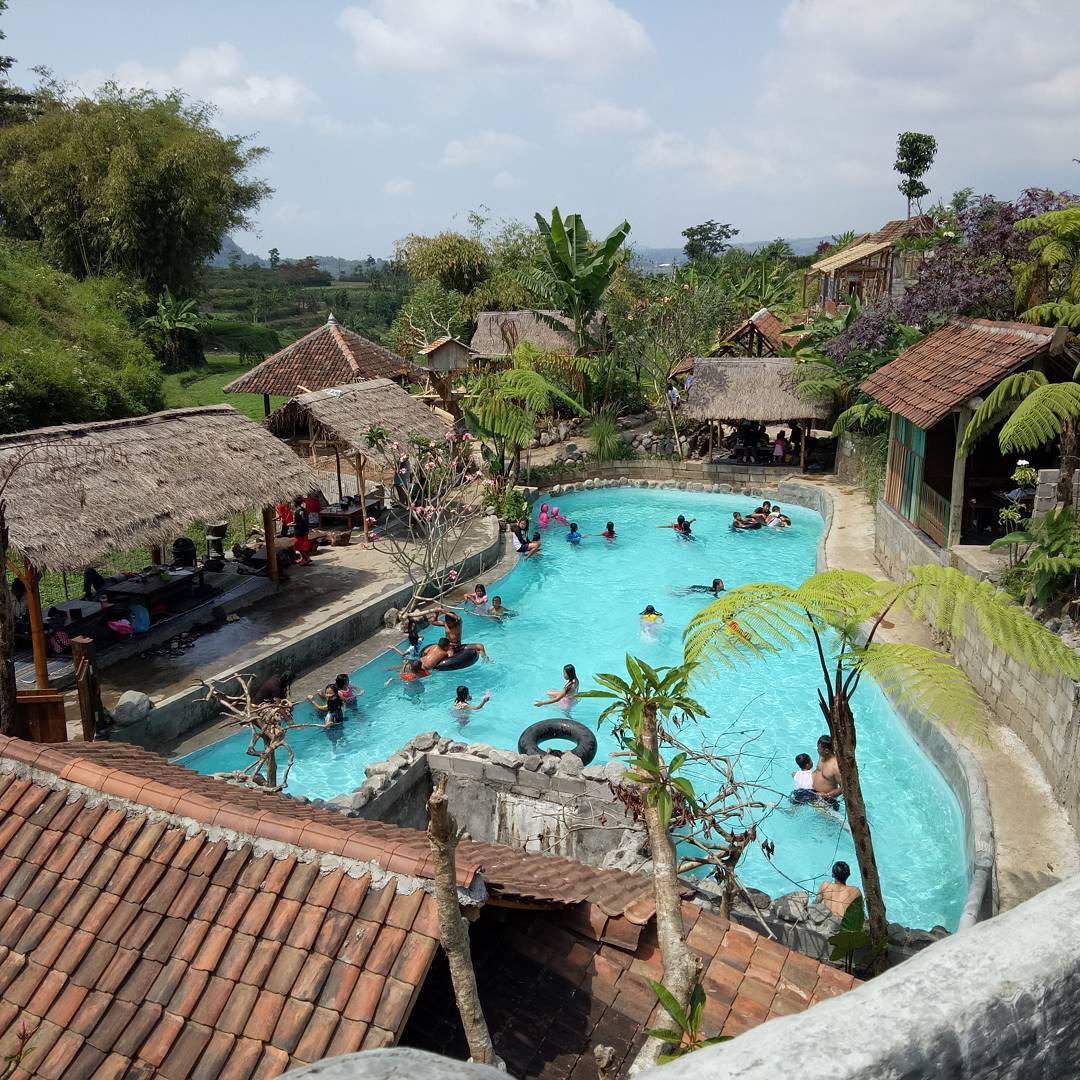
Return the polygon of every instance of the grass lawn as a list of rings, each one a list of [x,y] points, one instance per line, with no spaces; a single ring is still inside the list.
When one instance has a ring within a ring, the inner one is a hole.
[[[207,368],[167,375],[164,380],[164,395],[166,408],[180,408],[222,403],[229,404],[242,413],[260,421],[264,415],[263,397],[257,394],[223,394],[223,387],[250,369],[250,364],[241,362],[236,354],[221,353],[207,355]],[[275,409],[288,399],[278,396],[271,396],[271,408]]]

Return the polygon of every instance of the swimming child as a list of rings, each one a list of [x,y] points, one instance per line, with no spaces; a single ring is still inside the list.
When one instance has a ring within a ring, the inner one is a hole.
[[[539,517],[539,526],[542,528],[547,528],[550,520],[549,511],[549,505],[545,502],[541,507]]]
[[[463,599],[476,607],[479,612],[483,612],[487,608],[489,601],[485,586],[481,583],[477,583],[473,592],[465,595]]]
[[[717,597],[720,592],[725,591],[725,584],[721,578],[714,578],[711,585],[692,585],[686,588],[685,594],[705,593],[709,593]]]
[[[566,713],[570,711],[576,698],[579,682],[574,665],[568,664],[563,667],[564,684],[561,689],[548,689],[546,698],[535,701],[534,706],[539,707],[553,705],[562,708]]]
[[[575,545],[580,544],[583,537],[578,528],[578,523],[572,522],[570,525],[566,538],[568,542]]]
[[[667,525],[660,525],[656,528],[664,529],[669,528],[674,530],[685,539],[693,539],[691,532],[691,526],[697,519],[691,519],[687,520],[683,515],[679,515],[675,523]]]
[[[783,514],[778,505],[774,505],[766,520],[767,526],[771,528],[786,528],[790,526],[791,522],[790,518]]]
[[[490,700],[491,694],[490,690],[486,690],[479,703],[475,704],[471,702],[471,694],[467,686],[461,685],[456,688],[456,698],[452,707],[459,728],[464,728],[469,722],[466,711],[479,711]]]
[[[357,698],[366,692],[362,689],[355,689],[350,683],[349,675],[344,673],[336,676],[335,681],[335,686],[338,695],[346,706],[356,707],[358,703]]]
[[[606,523],[605,531],[600,534],[604,539],[611,541],[616,538],[616,533],[614,523],[610,521]]]
[[[739,511],[733,512],[732,529],[739,530],[751,530],[760,528],[762,524],[761,521],[753,517],[743,518]]]
[[[512,613],[503,605],[501,596],[497,595],[493,597],[491,605],[488,611],[489,616],[500,619]]]
[[[653,605],[649,604],[640,614],[641,634],[644,640],[656,640],[658,628],[664,623],[662,612],[658,612]]]
[[[317,701],[315,695],[308,695],[308,699],[319,712],[326,713],[326,718],[322,724],[323,728],[330,728],[335,725],[341,725],[344,721],[344,702],[339,695],[335,684],[329,684],[320,695],[324,703]]]
[[[796,756],[795,762],[799,769],[792,774],[794,790],[792,795],[793,801],[810,801],[816,798],[813,786],[813,770],[814,766],[813,759],[807,753],[802,753]]]
[[[400,677],[403,681],[410,682],[424,678],[429,677],[431,672],[425,668],[423,664],[419,659],[411,661],[407,659],[403,661]]]
[[[551,520],[557,523],[565,526],[571,524],[565,516],[561,514],[558,506],[553,506],[551,509]]]

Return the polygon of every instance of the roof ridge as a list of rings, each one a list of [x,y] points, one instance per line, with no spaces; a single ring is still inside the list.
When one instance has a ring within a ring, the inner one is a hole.
[[[951,316],[948,324],[992,334],[1016,334],[1034,341],[1052,337],[1055,329],[1037,324],[1024,323],[1008,320],[994,320],[957,316]]]
[[[356,831],[321,821],[305,821],[290,817],[284,807],[282,812],[252,810],[225,797],[213,801],[192,788],[175,787],[144,778],[121,768],[99,764],[86,757],[8,736],[0,736],[0,759],[56,776],[59,781],[174,818],[191,820],[207,828],[219,828],[232,831],[247,839],[287,845],[374,866],[388,873],[433,878],[434,870],[428,858],[418,874],[415,858],[396,855],[399,845],[372,833],[361,838]],[[458,884],[469,888],[480,873],[478,863],[458,864]]]
[[[331,335],[351,369],[355,373],[359,373],[360,369],[359,363],[342,331],[342,327],[335,321],[326,323],[326,328],[330,330]]]
[[[97,421],[79,422],[31,429],[0,435],[0,447],[18,445],[28,439],[37,441],[44,437],[74,435],[80,432],[93,433],[130,427],[148,427],[154,424],[193,415],[218,413],[244,416],[231,405],[223,402],[163,410],[148,414]]]

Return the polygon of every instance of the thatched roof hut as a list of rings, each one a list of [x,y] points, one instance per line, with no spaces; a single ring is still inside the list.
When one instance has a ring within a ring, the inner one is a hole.
[[[36,429],[0,437],[0,476],[8,478],[4,494],[10,543],[38,570],[79,570],[100,560],[108,551],[169,544],[191,524],[290,499],[320,486],[317,474],[262,427],[225,404],[161,412],[129,419]]]
[[[489,358],[509,356],[519,344],[526,342],[549,353],[572,355],[576,350],[577,344],[572,322],[559,312],[542,310],[523,310],[508,312],[482,312],[477,315],[477,327],[470,343],[470,349],[479,356]],[[597,316],[589,327],[590,334],[596,338],[602,332],[603,316]],[[546,319],[552,319],[568,326],[566,330],[557,329]]]
[[[393,440],[402,442],[414,435],[434,439],[444,438],[449,426],[447,422],[389,379],[376,379],[329,388],[298,396],[277,409],[265,422],[272,433],[282,438],[299,436],[332,443],[349,455],[368,455],[365,434],[373,426],[385,429]]]
[[[416,370],[406,360],[389,350],[341,326],[331,313],[326,323],[260,363],[245,374],[224,387],[224,393],[250,393],[288,396],[339,386],[347,382],[384,378],[400,380],[416,377]]]
[[[795,419],[830,420],[832,409],[826,403],[806,401],[796,393],[794,385],[795,360],[787,358],[754,358],[695,359],[693,383],[687,397],[684,413],[687,418],[704,421],[750,420],[765,423],[785,423]]]

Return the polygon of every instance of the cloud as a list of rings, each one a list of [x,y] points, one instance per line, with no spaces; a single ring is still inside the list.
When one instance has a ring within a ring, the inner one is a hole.
[[[485,130],[462,138],[450,140],[445,146],[440,164],[451,167],[461,167],[475,165],[499,165],[508,158],[517,155],[530,148],[531,144],[517,134],[490,130]]]
[[[554,67],[576,79],[594,77],[643,57],[651,48],[644,26],[612,0],[436,0],[370,0],[344,9],[339,21],[354,41],[357,60],[367,70],[436,74],[473,68],[530,73],[539,70],[551,75]]]
[[[776,175],[780,167],[777,157],[766,146],[738,145],[719,130],[712,130],[701,140],[695,140],[680,132],[659,129],[652,133],[638,145],[634,160],[639,167],[646,170],[667,171],[694,174],[707,181],[711,187],[726,188],[760,182]]]
[[[289,200],[284,200],[275,204],[270,216],[273,221],[286,225],[301,225],[306,226],[314,224],[321,220],[321,216],[318,210],[309,206],[305,206]]]
[[[318,133],[331,137],[343,137],[366,138],[374,137],[385,138],[396,132],[396,127],[392,123],[377,118],[358,123],[347,122],[328,114],[318,114],[310,118],[311,125]]]
[[[91,71],[78,78],[76,83],[90,91],[110,79],[125,87],[165,92],[179,88],[191,97],[210,102],[232,117],[296,120],[301,118],[307,106],[317,100],[317,95],[300,79],[287,74],[261,75],[250,70],[242,53],[232,43],[223,42],[190,50],[171,68],[150,67],[135,61],[120,64],[113,72]]]
[[[410,195],[415,191],[415,183],[409,179],[388,179],[383,186],[383,191],[388,195],[394,197],[402,197]]]
[[[566,123],[570,130],[580,134],[636,134],[647,130],[650,125],[648,113],[644,109],[619,106],[605,101],[600,101],[586,108],[572,112],[567,116]]]
[[[491,187],[496,190],[510,190],[521,186],[521,181],[517,176],[506,170],[501,170],[493,176],[491,183]]]

